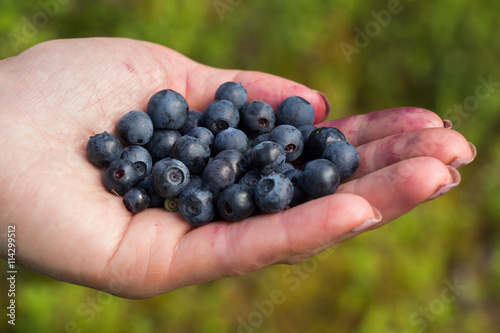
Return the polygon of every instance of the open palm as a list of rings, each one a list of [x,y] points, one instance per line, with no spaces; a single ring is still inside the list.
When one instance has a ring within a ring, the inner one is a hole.
[[[284,97],[300,94],[315,106],[317,123],[325,119],[329,106],[320,94],[299,84],[264,73],[217,69],[202,65],[160,45],[125,39],[97,38],[52,41],[40,44],[15,57],[0,61],[0,119],[3,129],[1,138],[0,211],[2,254],[6,253],[5,233],[8,225],[16,225],[17,261],[25,267],[53,278],[91,287],[129,298],[145,298],[184,286],[229,276],[241,275],[270,264],[299,262],[341,241],[384,224],[406,213],[422,202],[443,193],[459,181],[459,175],[455,168],[473,160],[474,151],[460,134],[443,126],[443,121],[431,111],[409,107],[384,110],[337,120],[327,124],[340,128],[359,150],[362,162],[358,171],[351,179],[340,186],[337,194],[312,201],[280,213],[256,216],[237,223],[216,222],[197,228],[190,227],[179,215],[156,207],[134,215],[127,212],[120,198],[106,191],[102,183],[102,171],[90,164],[85,156],[85,145],[91,135],[105,131],[113,132],[117,119],[132,109],[144,110],[150,96],[158,90],[170,88],[185,96],[191,109],[203,110],[212,100],[217,86],[226,81],[240,81],[249,92],[249,100],[257,99],[265,101],[275,108]]]

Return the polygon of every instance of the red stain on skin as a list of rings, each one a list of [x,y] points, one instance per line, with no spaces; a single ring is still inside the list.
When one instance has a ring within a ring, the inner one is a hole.
[[[124,63],[124,64],[130,74],[131,73],[136,72],[136,71],[135,67],[131,64],[127,62]]]

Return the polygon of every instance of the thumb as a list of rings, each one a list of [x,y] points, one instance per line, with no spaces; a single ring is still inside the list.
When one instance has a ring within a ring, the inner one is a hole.
[[[187,92],[192,92],[191,97],[202,112],[210,102],[214,100],[215,91],[223,82],[232,81],[241,83],[248,93],[248,97],[247,101],[258,100],[268,103],[275,111],[281,101],[290,96],[299,96],[310,102],[315,107],[315,124],[326,119],[330,111],[330,103],[324,94],[293,81],[270,74],[254,71],[228,70],[205,67],[207,74],[204,78],[204,89],[200,90],[200,76],[196,75],[196,82],[192,83],[199,88],[195,92],[188,86]]]

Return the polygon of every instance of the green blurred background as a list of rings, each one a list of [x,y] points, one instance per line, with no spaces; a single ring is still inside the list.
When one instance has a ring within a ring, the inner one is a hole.
[[[500,52],[499,23],[500,2],[453,0],[432,1],[316,0],[216,0],[206,1],[124,0],[44,0],[38,1],[0,0],[0,58],[10,57],[33,45],[50,39],[95,36],[121,36],[151,41],[168,46],[200,62],[213,66],[264,71],[295,80],[325,93],[332,103],[332,119],[391,107],[409,105],[427,108],[454,122],[454,127],[477,145],[479,155],[474,163],[461,169],[463,183],[444,197],[422,205],[409,214],[384,227],[341,244],[331,251],[295,266],[273,266],[240,278],[230,278],[185,288],[143,301],[126,300],[81,287],[60,282],[20,269],[17,281],[17,323],[14,332],[357,332],[497,332],[500,325],[500,209],[500,134],[500,69],[498,65]],[[12,329],[2,314],[0,330]],[[483,86],[480,97],[476,92],[484,80],[493,82],[487,88]]]

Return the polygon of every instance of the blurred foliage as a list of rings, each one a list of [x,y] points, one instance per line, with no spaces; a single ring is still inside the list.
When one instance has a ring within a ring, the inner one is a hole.
[[[198,61],[212,66],[264,71],[298,81],[325,93],[332,102],[332,118],[403,105],[421,106],[453,120],[455,128],[476,144],[480,154],[474,163],[462,169],[462,184],[446,196],[425,204],[389,225],[339,245],[331,251],[295,266],[274,266],[242,277],[226,279],[181,289],[144,301],[126,300],[81,287],[52,280],[21,269],[18,278],[18,316],[15,332],[239,332],[388,332],[496,332],[500,326],[500,242],[499,238],[500,204],[500,136],[497,129],[500,125],[499,20],[500,2],[453,0],[436,1],[314,0],[214,0],[208,1],[120,0],[1,0],[0,5],[0,58],[10,57],[31,46],[49,39],[100,36],[118,36],[147,40],[168,46]],[[482,79],[493,81],[488,96],[477,99],[476,90]],[[456,282],[467,288],[455,294],[447,286]],[[347,44],[356,49],[348,58],[344,52]],[[278,292],[280,301],[270,307],[269,302]],[[395,9],[389,18],[380,11]],[[3,318],[0,327],[8,329]]]

